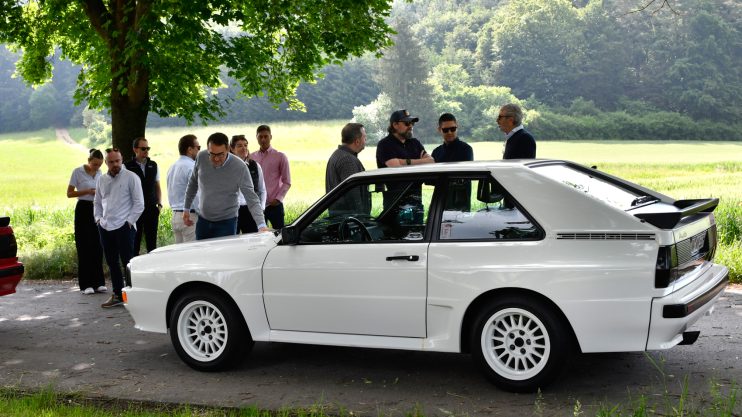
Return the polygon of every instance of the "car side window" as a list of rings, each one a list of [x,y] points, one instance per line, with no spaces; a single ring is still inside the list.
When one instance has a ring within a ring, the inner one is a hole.
[[[540,238],[540,231],[521,211],[506,194],[503,188],[490,177],[485,178],[452,178],[447,181],[447,189],[440,228],[439,239],[444,240],[528,240]]]
[[[396,180],[388,179],[383,181],[363,182],[347,188],[324,209],[300,234],[299,243],[353,243],[395,241],[401,242],[420,241],[424,239],[430,205],[434,191],[434,182],[423,179],[409,180]]]

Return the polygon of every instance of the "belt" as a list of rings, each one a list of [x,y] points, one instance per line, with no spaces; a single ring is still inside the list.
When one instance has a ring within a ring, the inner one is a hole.
[[[174,209],[171,211],[176,212],[183,212],[186,210],[180,209]],[[197,212],[193,209],[190,209],[189,211],[190,213],[194,213]]]

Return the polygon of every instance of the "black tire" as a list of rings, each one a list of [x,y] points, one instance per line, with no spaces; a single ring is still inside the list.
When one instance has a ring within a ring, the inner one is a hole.
[[[476,317],[471,337],[471,345],[472,354],[478,366],[493,383],[501,389],[513,392],[532,392],[547,385],[559,375],[570,354],[571,333],[560,316],[549,307],[532,298],[511,296],[489,303]]]
[[[210,372],[224,370],[229,368],[245,357],[254,344],[248,329],[240,312],[232,302],[220,294],[209,292],[201,292],[191,291],[180,297],[176,302],[169,321],[171,341],[180,358],[193,369]]]

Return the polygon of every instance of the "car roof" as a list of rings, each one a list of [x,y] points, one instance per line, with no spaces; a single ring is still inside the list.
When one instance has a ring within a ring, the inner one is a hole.
[[[561,163],[566,162],[561,160],[539,159],[512,159],[510,160],[474,161],[437,163],[412,166],[405,166],[392,168],[374,169],[355,174],[351,177],[356,178],[371,176],[386,175],[393,175],[419,173],[440,173],[443,171],[458,172],[465,171],[480,172],[486,170],[505,168],[524,167],[534,163]]]

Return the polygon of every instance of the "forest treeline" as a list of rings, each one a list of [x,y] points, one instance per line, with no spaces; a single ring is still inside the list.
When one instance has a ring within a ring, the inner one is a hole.
[[[225,108],[224,123],[265,122],[289,120],[355,119],[367,125],[372,142],[383,133],[391,109],[404,108],[421,117],[416,134],[427,142],[436,140],[434,129],[437,115],[446,110],[458,115],[462,136],[474,140],[493,140],[500,137],[494,121],[499,106],[507,102],[519,102],[526,110],[526,124],[541,139],[659,139],[742,140],[742,18],[742,4],[734,0],[674,0],[664,7],[636,11],[648,1],[600,0],[423,0],[396,3],[390,19],[396,31],[395,46],[385,51],[383,57],[369,55],[338,66],[327,67],[315,84],[300,84],[296,95],[305,105],[305,112],[289,111],[279,104],[277,109],[264,97],[246,99],[239,97],[232,81],[225,75],[225,88],[216,91]],[[78,68],[64,61],[56,61],[53,81],[32,90],[12,75],[17,54],[0,47],[0,131],[6,132],[56,126],[79,126],[83,122],[82,105],[74,106],[74,89]],[[148,126],[186,124],[181,118],[151,116]]]

